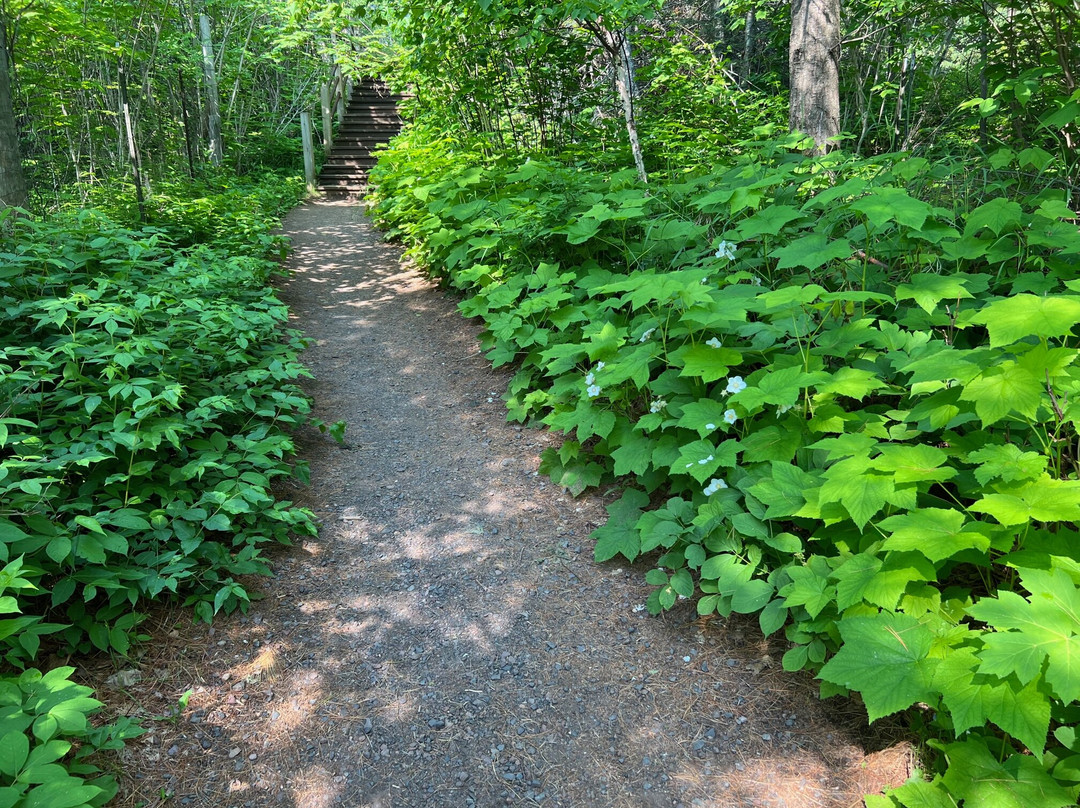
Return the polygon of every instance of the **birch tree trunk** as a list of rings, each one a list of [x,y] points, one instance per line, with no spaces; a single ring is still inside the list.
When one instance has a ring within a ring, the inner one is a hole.
[[[615,84],[623,109],[625,123],[632,154],[639,178],[644,183],[648,182],[637,127],[634,107],[635,67],[628,32],[610,30],[597,21],[590,21],[583,24],[596,38],[605,52],[611,57],[615,71]]]
[[[18,137],[11,97],[8,58],[5,37],[0,30],[0,208],[25,206],[27,199],[27,187],[21,165]]]
[[[207,99],[207,118],[210,147],[210,160],[213,165],[220,166],[223,161],[223,149],[219,95],[215,67],[209,20],[205,14],[200,14],[199,19],[200,35],[203,58],[203,68]]]
[[[839,135],[840,125],[839,94],[840,25],[840,0],[791,0],[791,34],[789,44],[790,93],[790,128],[811,137],[815,143],[814,153],[825,153],[829,147],[829,140]]]

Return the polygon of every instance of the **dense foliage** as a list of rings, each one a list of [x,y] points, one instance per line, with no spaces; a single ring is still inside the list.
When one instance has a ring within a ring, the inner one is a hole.
[[[1080,796],[1080,675],[1074,663],[1080,644],[1080,494],[1077,423],[1080,234],[1075,211],[1075,48],[1052,32],[1075,31],[1075,15],[1057,5],[1016,13],[983,6],[993,29],[971,9],[951,8],[928,39],[910,28],[924,18],[901,7],[845,7],[851,36],[876,29],[883,40],[858,39],[844,58],[845,121],[861,121],[845,150],[808,158],[798,137],[776,138],[786,123],[782,70],[747,49],[751,36],[783,38],[782,19],[747,14],[742,59],[731,37],[705,49],[684,35],[693,14],[681,5],[615,4],[635,42],[638,63],[637,113],[650,179],[646,187],[634,173],[603,62],[586,24],[603,18],[604,3],[564,4],[547,15],[526,4],[476,2],[404,56],[421,88],[412,127],[381,157],[374,214],[432,273],[463,293],[462,312],[482,319],[488,359],[518,368],[506,396],[511,418],[544,423],[566,437],[543,457],[543,470],[572,493],[615,482],[624,490],[595,534],[597,559],[647,560],[653,613],[692,596],[701,614],[756,613],[764,634],[782,632],[790,644],[783,666],[815,672],[824,696],[857,693],[872,720],[901,711],[926,742],[925,775],[884,796],[868,796],[868,806],[1065,806]],[[436,44],[472,38],[483,47],[449,49],[437,73],[428,73]],[[545,89],[574,106],[524,104]],[[1022,30],[1032,48],[1022,53],[1007,38]],[[456,104],[440,93],[435,81],[454,87]],[[923,143],[922,154],[884,150]],[[530,28],[535,14],[559,24]],[[402,25],[416,32],[418,11]]]
[[[40,221],[8,218],[0,240],[0,544],[0,643],[7,672],[29,667],[39,655],[43,636],[62,654],[100,650],[126,656],[140,621],[139,607],[147,600],[177,594],[203,619],[246,606],[249,597],[241,576],[268,572],[262,545],[316,532],[312,515],[276,495],[273,481],[305,470],[290,463],[293,442],[285,430],[305,420],[309,404],[294,383],[304,372],[296,357],[302,346],[298,333],[284,330],[286,311],[266,284],[285,246],[270,230],[303,189],[300,181],[269,175],[256,184],[228,181],[173,189],[177,196],[156,195],[152,226],[134,230],[99,210],[85,210]],[[30,667],[21,674],[0,675],[0,790],[9,805],[57,805],[56,794],[68,793],[66,805],[102,805],[116,790],[107,779],[81,785],[69,779],[93,773],[79,757],[138,731],[126,722],[113,729],[90,729],[85,716],[98,707],[86,688],[70,682],[71,667],[41,673]],[[80,743],[80,755],[69,757],[73,741]]]
[[[650,558],[654,613],[697,594],[700,614],[757,613],[766,635],[783,629],[792,644],[783,665],[818,671],[824,695],[858,690],[872,719],[911,708],[943,753],[933,783],[911,783],[892,796],[901,804],[947,804],[945,794],[978,806],[989,788],[1020,805],[1068,805],[1080,794],[1076,728],[1080,678],[1072,662],[1080,645],[1076,399],[1079,235],[1060,191],[1022,192],[1023,161],[1003,153],[991,200],[965,211],[955,196],[971,166],[893,155],[871,161],[838,154],[813,162],[779,143],[759,144],[711,172],[645,191],[627,174],[591,174],[538,159],[492,163],[476,154],[403,142],[380,163],[377,217],[406,240],[426,265],[468,296],[460,309],[483,319],[489,359],[521,367],[506,396],[512,418],[538,420],[567,434],[560,448],[546,453],[542,468],[573,493],[617,479],[627,486],[596,537],[596,558]]]

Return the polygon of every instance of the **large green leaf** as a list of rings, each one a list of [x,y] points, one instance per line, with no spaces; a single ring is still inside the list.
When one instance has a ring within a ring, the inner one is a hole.
[[[1028,294],[1018,294],[992,302],[981,309],[972,317],[972,322],[985,325],[989,331],[991,347],[1007,346],[1032,336],[1044,339],[1058,338],[1073,335],[1073,329],[1080,321],[1080,297],[1065,295],[1039,296]]]
[[[1024,755],[1010,755],[1002,763],[992,754],[984,742],[974,739],[965,742],[949,744],[944,749],[949,765],[943,780],[953,797],[964,801],[965,808],[1058,808],[1075,804],[1075,797],[1062,788],[1042,767],[1036,758]]]
[[[935,701],[936,693],[933,687],[934,672],[939,660],[929,657],[933,637],[929,629],[914,618],[901,614],[883,612],[873,617],[852,617],[840,621],[838,627],[843,640],[841,648],[820,671],[820,678],[861,693],[871,721],[907,708],[919,701]]]
[[[939,302],[945,300],[955,303],[962,299],[974,297],[966,288],[967,276],[959,275],[937,275],[928,273],[916,274],[907,282],[896,286],[896,301],[912,299],[929,314],[933,312]]]
[[[893,221],[907,226],[915,230],[919,230],[932,210],[931,205],[911,197],[904,189],[889,187],[875,188],[866,196],[860,198],[851,203],[851,208],[862,212],[872,224],[878,227]]]
[[[997,486],[999,493],[988,494],[970,506],[970,510],[990,514],[1001,524],[1007,526],[1024,524],[1031,521],[1050,522],[1069,522],[1080,523],[1080,482],[1057,480],[1044,473],[1039,479],[1021,484]]]
[[[990,540],[983,533],[973,530],[965,530],[966,517],[961,511],[951,509],[923,508],[890,517],[878,523],[878,528],[891,532],[884,544],[885,549],[920,552],[932,561],[937,562],[953,556],[962,551],[974,548],[985,552],[989,548]]]
[[[1001,591],[993,598],[984,598],[967,609],[972,616],[998,630],[984,635],[984,648],[979,655],[982,661],[980,671],[1003,677],[1015,674],[1023,684],[1032,680],[1046,659],[1045,680],[1064,702],[1080,701],[1080,632],[1080,590],[1067,573],[1059,569],[1045,570],[1021,569],[1021,582],[1031,594],[1027,600],[1015,592]]]
[[[970,648],[958,648],[945,655],[935,671],[935,683],[950,714],[955,732],[959,737],[970,729],[983,726],[992,721],[1036,754],[1041,754],[1046,744],[1050,718],[1050,700],[1039,688],[1035,680],[1022,685],[1015,679],[983,675],[976,672],[980,661]]]
[[[990,368],[963,386],[960,399],[974,402],[976,411],[984,425],[988,426],[1014,413],[1029,419],[1034,419],[1045,394],[1045,383],[1016,361],[1011,360]]]
[[[777,269],[789,269],[801,267],[813,271],[833,260],[848,258],[854,251],[846,239],[829,240],[824,234],[814,233],[792,241],[787,246],[774,250],[773,255],[778,258]]]
[[[640,540],[635,526],[642,513],[642,509],[649,504],[649,496],[639,489],[627,488],[619,499],[606,507],[609,517],[607,523],[593,532],[593,537],[596,541],[594,556],[596,561],[606,561],[620,553],[632,562],[640,553]]]

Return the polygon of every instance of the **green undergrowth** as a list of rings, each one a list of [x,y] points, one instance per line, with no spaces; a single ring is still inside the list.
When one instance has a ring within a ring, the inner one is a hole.
[[[71,681],[72,667],[42,673],[33,667],[44,645],[62,655],[104,651],[125,657],[138,635],[139,610],[147,601],[176,596],[200,619],[246,607],[250,598],[242,577],[270,572],[262,548],[315,530],[313,516],[275,494],[275,481],[306,472],[291,460],[294,445],[288,431],[306,419],[310,405],[294,382],[306,373],[296,357],[303,346],[298,332],[285,329],[286,311],[267,284],[286,245],[273,231],[279,214],[301,196],[302,183],[267,177],[261,183],[227,188],[178,188],[151,201],[154,224],[138,228],[96,210],[61,213],[42,221],[7,218],[0,233],[0,518],[0,652],[0,787],[0,806],[102,806],[116,791],[111,777],[99,777],[83,757],[94,749],[116,747],[140,730],[130,721],[95,729],[86,718],[100,706],[86,688]],[[122,198],[112,213],[123,216]]]
[[[630,173],[602,175],[540,159],[517,161],[482,156],[457,143],[406,135],[380,159],[373,198],[375,218],[437,276],[465,295],[460,311],[485,323],[483,343],[491,362],[518,368],[506,397],[511,419],[540,422],[566,435],[543,459],[543,470],[572,493],[615,482],[624,488],[596,536],[596,559],[647,559],[653,614],[693,596],[700,614],[757,613],[764,634],[782,632],[790,644],[782,665],[816,673],[824,696],[858,693],[871,719],[903,712],[928,745],[926,774],[884,796],[868,796],[868,806],[1062,806],[1075,804],[1080,790],[1080,487],[1078,476],[1080,236],[1065,193],[1054,189],[1053,157],[1037,149],[998,152],[985,162],[929,161],[900,154],[863,160],[840,153],[809,160],[785,142],[746,144],[728,164],[641,187]]]

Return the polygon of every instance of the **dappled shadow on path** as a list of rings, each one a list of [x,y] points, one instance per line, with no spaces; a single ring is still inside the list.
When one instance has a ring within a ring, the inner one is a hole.
[[[457,315],[452,301],[406,268],[354,206],[323,202],[297,208],[286,223],[295,245],[282,295],[313,345],[304,357],[316,376],[307,386],[324,422],[348,421],[344,447],[310,429],[301,436],[302,454],[311,464],[312,488],[292,492],[323,519],[322,535],[276,557],[276,577],[259,585],[265,595],[248,616],[222,621],[208,647],[188,712],[213,743],[177,742],[178,752],[161,760],[179,804],[214,806],[417,806],[847,806],[859,797],[862,752],[850,726],[827,721],[807,679],[779,672],[772,650],[747,620],[696,622],[685,604],[659,620],[637,609],[647,594],[640,569],[592,564],[587,534],[604,518],[600,497],[573,500],[535,474],[539,452],[553,437],[506,424],[500,396],[507,380],[479,357],[475,328]]]

